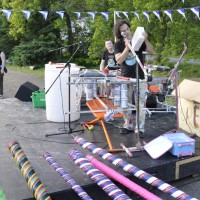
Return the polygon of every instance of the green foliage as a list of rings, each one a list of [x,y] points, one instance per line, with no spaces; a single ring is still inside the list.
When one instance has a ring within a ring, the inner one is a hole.
[[[106,38],[114,39],[113,32],[114,23],[120,19],[114,15],[114,11],[119,11],[128,12],[128,19],[123,13],[119,13],[121,18],[130,22],[133,34],[137,26],[144,26],[150,41],[154,47],[156,64],[166,64],[169,57],[179,56],[183,49],[185,42],[188,46],[188,51],[185,57],[192,58],[200,58],[200,49],[198,43],[200,39],[200,21],[189,8],[198,6],[199,0],[187,1],[184,3],[180,0],[164,0],[166,1],[154,0],[145,1],[137,0],[128,0],[124,1],[118,0],[104,0],[100,1],[92,0],[84,0],[80,1],[76,0],[57,0],[53,1],[45,0],[24,1],[20,0],[1,0],[0,2],[2,9],[12,9],[12,13],[8,22],[3,13],[0,17],[0,49],[3,49],[9,58],[11,53],[13,61],[24,65],[35,64],[40,64],[51,59],[60,60],[67,60],[73,55],[76,48],[75,44],[82,41],[88,50],[87,55],[80,50],[74,55],[73,60],[88,66],[99,66],[101,57],[104,50],[104,43]],[[65,46],[70,47],[65,51],[53,52],[54,56],[47,54],[48,49],[54,49]],[[26,20],[22,10],[30,10],[31,14],[30,19]],[[185,13],[187,20],[175,10],[185,7]],[[45,21],[39,11],[44,10],[50,11]],[[172,10],[172,17],[173,21],[163,12],[165,10]],[[108,22],[99,12],[109,12],[109,17]],[[55,11],[65,11],[64,19],[60,19],[59,15]],[[160,10],[160,21],[152,12],[152,11]],[[87,12],[96,12],[94,22]],[[140,17],[139,21],[135,15],[130,11],[137,11]],[[144,16],[143,11],[149,12],[149,17],[150,21]],[[78,19],[74,12],[80,12],[82,16]],[[40,44],[38,50],[36,44]],[[53,45],[48,45],[52,42]]]
[[[55,43],[53,42],[43,42],[45,41],[39,42],[35,40],[34,40],[31,42],[26,44],[22,44],[15,47],[13,51],[13,56],[12,54],[11,59],[14,65],[23,66],[33,65],[40,66],[44,66],[44,64],[50,61],[55,59],[55,55],[48,52],[54,47]]]
[[[8,34],[9,30],[9,24],[5,17],[6,16],[0,15],[0,36],[1,34],[0,41],[0,51],[4,51],[4,54],[5,52],[7,58],[9,58],[9,56],[12,50],[13,46],[17,45],[19,43],[13,39],[12,36],[11,36]]]
[[[0,189],[0,199],[2,200],[6,200],[5,194],[1,186]]]

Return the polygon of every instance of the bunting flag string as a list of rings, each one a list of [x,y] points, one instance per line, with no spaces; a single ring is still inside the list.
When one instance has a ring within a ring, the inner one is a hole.
[[[44,20],[46,20],[48,15],[48,11],[39,11],[42,15]]]
[[[27,11],[29,10],[25,11],[23,10],[22,12],[24,13],[26,20],[28,20],[30,16],[31,12],[32,11]]]
[[[150,22],[149,15],[149,13],[147,12],[142,12],[144,15],[148,20],[148,22]]]
[[[165,10],[164,13],[166,13],[168,17],[169,17],[171,21],[173,21],[172,18],[172,10]]]
[[[173,22],[172,13],[176,11],[177,12],[180,14],[187,20],[186,17],[185,11],[187,10],[191,10],[198,18],[199,20],[199,10],[200,6],[195,6],[197,7],[186,8],[182,8],[167,10],[161,10],[147,11],[143,11],[140,13],[137,11],[123,11],[105,12],[95,12],[97,11],[91,12],[73,12],[79,20],[82,15],[82,14],[86,14],[92,17],[92,21],[94,21],[96,14],[99,14],[103,16],[108,22],[109,16],[109,15],[113,14],[117,16],[120,19],[122,19],[122,15],[123,15],[129,20],[131,14],[135,16],[139,21],[140,19],[140,14],[143,14],[150,23],[150,14],[152,13],[157,17],[160,22],[161,20],[161,12],[165,13],[169,18]],[[6,18],[8,21],[13,11],[12,10],[8,10],[2,9],[2,11],[6,17]],[[44,20],[46,20],[48,16],[49,12],[50,11],[38,11],[42,16]],[[27,20],[28,20],[31,14],[31,11],[27,10],[22,10],[23,13],[26,19]],[[59,18],[64,19],[65,13],[65,11],[54,11],[61,17]],[[184,4],[184,0],[182,1]]]
[[[119,11],[117,11],[115,12],[118,18],[122,18],[119,13],[121,12]]]
[[[129,20],[128,13],[129,12],[123,12],[124,16]]]
[[[7,20],[9,19],[12,12],[12,10],[2,10],[5,15]]]
[[[94,21],[95,16],[95,12],[87,12],[88,14],[92,16],[92,21]]]
[[[160,15],[160,11],[153,11],[153,12],[160,21],[161,21]]]
[[[139,16],[138,12],[134,11],[133,12],[138,19],[138,21],[139,19],[140,21]]]
[[[110,13],[106,12],[101,12],[101,13],[105,18],[108,22],[108,14]]]
[[[191,9],[198,18],[199,20],[199,7],[193,7],[195,8],[191,8]]]
[[[177,9],[177,10],[187,21],[185,14],[185,10],[183,9]]]
[[[64,11],[56,11],[56,12],[60,17],[62,20],[64,17]]]

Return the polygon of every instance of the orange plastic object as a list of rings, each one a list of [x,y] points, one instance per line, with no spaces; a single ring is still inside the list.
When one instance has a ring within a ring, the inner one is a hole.
[[[104,131],[105,136],[109,147],[109,149],[108,151],[112,152],[116,152],[125,151],[122,149],[113,149],[113,145],[112,144],[107,130],[104,121],[104,115],[107,113],[105,112],[93,112],[93,114],[96,118],[93,120],[89,122],[85,122],[83,123],[89,125],[97,123],[99,120],[101,123],[102,127]],[[97,100],[99,99],[95,99],[85,102],[91,111],[98,110],[105,110],[104,106]],[[101,98],[101,101],[107,106],[111,109],[117,109],[109,100],[105,98]],[[124,115],[121,113],[117,113],[119,114],[114,114],[114,118],[122,117]]]
[[[157,85],[150,85],[149,88],[150,91],[154,93],[158,93],[159,91],[159,86]]]

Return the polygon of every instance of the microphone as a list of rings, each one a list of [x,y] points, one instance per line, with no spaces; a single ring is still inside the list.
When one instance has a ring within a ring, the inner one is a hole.
[[[82,48],[84,53],[86,54],[88,52],[84,45],[82,41],[80,41],[80,45]]]
[[[121,34],[122,37],[125,38],[126,38],[126,35],[124,31],[122,31]]]

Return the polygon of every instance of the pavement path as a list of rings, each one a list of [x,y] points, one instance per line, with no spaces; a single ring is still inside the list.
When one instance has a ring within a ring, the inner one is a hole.
[[[21,72],[19,71],[15,71],[8,69],[8,74],[7,72],[4,76],[4,98],[10,98],[14,97],[21,85],[28,81],[37,86],[42,90],[44,89],[44,78],[39,77],[35,75]]]

